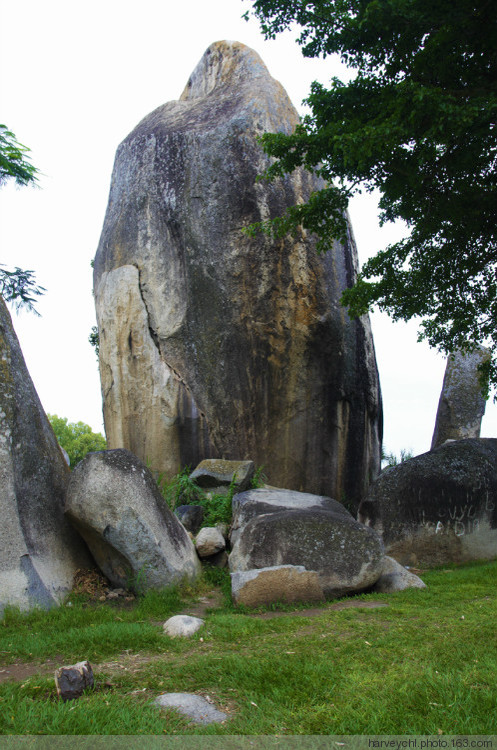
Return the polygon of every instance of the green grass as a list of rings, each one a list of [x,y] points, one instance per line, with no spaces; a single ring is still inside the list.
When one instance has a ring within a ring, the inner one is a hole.
[[[9,611],[0,627],[0,663],[5,666],[19,659],[39,661],[56,656],[60,664],[88,658],[94,666],[97,688],[76,701],[63,704],[56,699],[53,678],[39,675],[18,683],[0,685],[0,732],[4,734],[232,734],[438,734],[494,734],[495,726],[497,646],[495,636],[497,563],[483,563],[428,571],[422,576],[430,588],[389,595],[361,595],[360,601],[385,601],[389,607],[335,610],[326,605],[318,616],[307,617],[290,612],[275,619],[262,619],[234,611],[227,598],[225,606],[208,614],[205,627],[190,639],[171,639],[163,635],[161,622],[185,606],[178,591],[147,594],[129,609],[113,604],[93,604],[72,597],[73,606],[24,616]],[[199,728],[172,712],[159,711],[150,703],[157,694],[168,692],[195,692],[208,695],[233,718],[225,724]],[[209,585],[218,584],[227,592],[227,573],[210,571]],[[189,591],[190,598],[203,592]]]

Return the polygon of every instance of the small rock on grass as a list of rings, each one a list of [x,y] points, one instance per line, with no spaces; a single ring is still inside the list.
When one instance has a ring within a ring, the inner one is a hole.
[[[198,631],[204,624],[204,620],[192,616],[184,615],[177,615],[168,619],[163,625],[164,632],[171,637],[189,637]]]
[[[418,588],[426,588],[426,584],[416,575],[409,571],[392,557],[385,556],[381,575],[371,590],[378,593],[391,593],[404,590],[411,587]]]
[[[55,680],[58,697],[65,701],[79,698],[83,693],[86,688],[93,688],[94,684],[94,680],[92,668],[88,661],[83,661],[73,665],[60,667],[55,672]]]
[[[220,711],[204,698],[196,694],[182,693],[167,693],[156,698],[154,704],[162,708],[174,708],[197,724],[205,725],[217,722],[219,723],[225,721],[228,717],[225,713]]]

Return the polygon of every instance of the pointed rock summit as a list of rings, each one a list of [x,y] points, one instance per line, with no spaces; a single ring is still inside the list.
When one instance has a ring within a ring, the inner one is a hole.
[[[352,233],[323,258],[316,254],[314,239],[304,233],[276,241],[264,236],[249,237],[241,231],[254,222],[281,215],[288,206],[304,201],[322,184],[304,169],[271,183],[255,181],[269,163],[256,140],[263,132],[292,132],[300,120],[281,84],[272,79],[258,54],[240,43],[222,41],[210,46],[191,76],[179,101],[169,102],[148,115],[118,147],[106,217],[94,266],[94,290],[100,337],[100,365],[106,434],[110,448],[125,447],[166,475],[206,458],[251,459],[264,466],[271,483],[309,492],[330,494],[354,508],[379,468],[382,417],[380,392],[369,320],[351,321],[339,301],[343,289],[355,280],[357,258]]]

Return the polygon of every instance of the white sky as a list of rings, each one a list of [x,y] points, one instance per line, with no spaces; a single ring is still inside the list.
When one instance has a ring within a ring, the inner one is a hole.
[[[0,263],[33,270],[47,292],[38,305],[41,319],[27,313],[12,316],[29,370],[46,411],[90,424],[96,431],[103,431],[100,388],[95,354],[87,339],[95,320],[90,262],[95,254],[104,217],[114,156],[118,144],[145,115],[166,101],[177,99],[204,50],[215,40],[232,39],[249,45],[261,55],[272,76],[281,81],[298,109],[314,78],[326,83],[333,75],[343,76],[345,70],[336,60],[304,60],[291,32],[265,43],[255,19],[245,23],[241,16],[252,4],[235,0],[133,0],[87,0],[82,5],[61,0],[0,0],[0,118],[32,152],[32,161],[43,174],[39,189],[4,186],[0,192]],[[430,447],[445,364],[443,356],[416,342],[417,324],[394,324],[383,314],[373,314],[373,328],[385,410],[385,448],[398,454],[403,447],[419,454]],[[378,228],[376,202],[369,196],[357,198],[350,210],[361,261],[399,236],[399,228]],[[488,403],[481,436],[497,436],[497,407]]]

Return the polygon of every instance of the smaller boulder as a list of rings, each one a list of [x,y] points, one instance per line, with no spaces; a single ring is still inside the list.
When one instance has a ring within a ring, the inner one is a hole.
[[[166,504],[151,473],[145,465],[129,451],[119,449],[89,453],[73,470],[67,489],[65,511],[69,519],[85,540],[101,570],[115,587],[143,590],[167,587],[188,580],[194,580],[200,572],[200,564],[193,545],[185,529]]]
[[[197,505],[181,505],[174,510],[175,514],[187,531],[192,533],[193,535],[197,534],[200,529],[204,519],[205,512],[203,506]]]
[[[307,571],[304,566],[284,565],[276,566],[231,573],[232,596],[234,604],[252,607],[280,602],[292,603],[297,602],[317,602],[324,601],[324,594],[316,571]]]
[[[426,588],[426,584],[416,575],[412,573],[391,557],[385,555],[383,569],[380,577],[373,587],[372,591],[379,593],[391,593],[404,590],[408,588]]]
[[[187,615],[177,615],[168,619],[163,625],[163,629],[165,634],[171,637],[189,637],[197,632],[204,624],[204,620],[199,618]]]
[[[233,482],[236,493],[249,489],[255,470],[253,461],[239,461],[219,459],[206,459],[201,462],[191,474],[190,479],[194,480],[198,486],[206,490],[214,491],[218,494],[227,493]]]
[[[204,527],[198,534],[195,541],[197,553],[200,558],[208,558],[225,549],[226,544],[223,536],[217,527]]]
[[[55,672],[55,681],[58,697],[64,701],[72,700],[80,697],[83,693],[85,689],[94,687],[94,678],[92,668],[88,661],[83,661],[73,665],[60,667]]]

